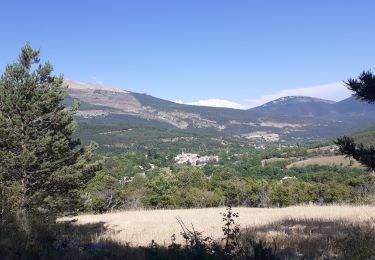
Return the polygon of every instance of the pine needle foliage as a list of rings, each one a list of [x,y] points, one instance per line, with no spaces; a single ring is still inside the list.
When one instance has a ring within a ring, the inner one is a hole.
[[[17,61],[6,66],[5,70],[0,79],[0,215],[2,223],[12,218],[17,218],[26,228],[31,217],[39,217],[45,222],[55,221],[56,216],[75,211],[79,205],[79,191],[100,167],[100,163],[93,161],[94,144],[88,147],[82,147],[79,139],[73,139],[73,134],[76,128],[76,123],[73,116],[77,111],[79,104],[75,103],[72,107],[66,108],[61,104],[67,94],[67,86],[63,86],[63,75],[52,76],[53,66],[48,62],[41,64],[40,59],[40,50],[34,50],[28,42],[22,49]]]
[[[339,147],[341,153],[352,157],[371,169],[375,169],[375,146],[366,146],[361,143],[355,143],[354,139],[346,136],[343,136],[336,141],[336,143]],[[348,81],[344,82],[348,89],[352,91],[354,96],[359,100],[366,102],[370,104],[375,104],[375,75],[370,71],[363,71],[358,77],[357,79],[350,78]]]

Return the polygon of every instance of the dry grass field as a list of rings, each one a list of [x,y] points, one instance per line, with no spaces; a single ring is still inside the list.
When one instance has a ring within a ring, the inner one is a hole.
[[[287,168],[296,167],[302,167],[310,165],[328,165],[332,166],[336,165],[341,166],[350,166],[354,167],[363,168],[363,166],[357,161],[353,159],[350,159],[346,157],[341,155],[336,155],[338,156],[321,156],[309,158],[305,160],[295,162],[288,165]]]
[[[272,157],[274,158],[265,159],[264,158],[261,162],[262,167],[264,167],[268,164],[270,163],[282,161],[291,160],[297,159],[296,157],[284,158]]]
[[[207,208],[203,209],[154,210],[127,211],[97,215],[83,215],[72,218],[68,218],[60,219],[60,221],[76,219],[75,225],[102,224],[111,231],[94,237],[94,239],[105,238],[109,238],[125,244],[128,243],[133,246],[142,245],[147,245],[153,240],[162,245],[166,245],[170,244],[170,238],[172,234],[176,234],[177,242],[182,242],[179,234],[181,229],[176,219],[179,216],[189,227],[192,223],[197,231],[203,231],[203,234],[218,239],[222,237],[222,218],[219,212],[224,212],[226,208]],[[234,212],[239,212],[239,223],[242,228],[260,228],[292,219],[295,221],[332,221],[336,222],[345,221],[351,223],[358,224],[375,219],[375,207],[371,206],[344,206],[335,205],[331,206],[299,206],[283,208],[234,208]]]

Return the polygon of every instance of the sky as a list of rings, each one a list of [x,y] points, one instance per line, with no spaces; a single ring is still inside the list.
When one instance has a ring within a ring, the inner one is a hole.
[[[0,72],[4,71],[5,65],[16,60],[20,49],[27,41],[35,48],[40,49],[42,61],[50,61],[54,66],[56,74],[64,74],[65,78],[84,82],[97,83],[141,93],[146,93],[161,98],[183,103],[241,108],[249,108],[282,96],[291,95],[303,95],[335,100],[340,100],[351,95],[341,81],[358,76],[362,70],[374,69],[375,53],[375,32],[374,19],[375,1],[371,0],[272,0],[182,0],[84,1],[35,1],[1,0],[0,31]]]

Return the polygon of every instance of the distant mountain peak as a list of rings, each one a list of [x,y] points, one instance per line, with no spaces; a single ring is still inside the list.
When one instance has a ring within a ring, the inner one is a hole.
[[[315,102],[331,104],[335,103],[335,101],[322,99],[321,98],[317,98],[306,96],[285,96],[269,102],[261,106],[262,107],[268,106],[271,105],[277,105],[275,104],[281,105],[294,104],[311,102]]]
[[[123,93],[129,93],[128,91],[118,88],[104,86],[104,85],[93,83],[87,83],[71,80],[64,80],[64,84],[68,85],[68,88],[74,90],[97,90],[114,92]]]
[[[269,102],[257,107],[249,110],[252,111],[271,112],[276,114],[280,114],[292,116],[309,116],[307,117],[321,116],[331,112],[332,108],[332,105],[337,102],[329,100],[305,96],[285,96]]]

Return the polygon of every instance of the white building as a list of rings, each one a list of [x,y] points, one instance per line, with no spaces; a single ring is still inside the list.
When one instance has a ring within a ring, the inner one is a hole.
[[[219,157],[217,155],[201,156],[199,154],[187,153],[183,153],[178,155],[174,158],[177,164],[189,164],[193,166],[203,166],[209,162],[217,162],[219,161]]]

